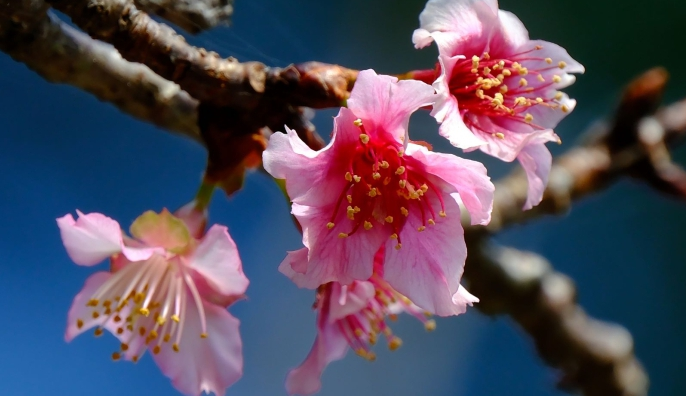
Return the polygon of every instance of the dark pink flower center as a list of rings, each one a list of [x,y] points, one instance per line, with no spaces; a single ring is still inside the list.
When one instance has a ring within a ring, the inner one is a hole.
[[[363,309],[336,321],[335,325],[341,332],[352,349],[359,355],[370,360],[375,360],[375,354],[370,348],[376,344],[380,335],[385,337],[389,349],[394,350],[402,346],[402,341],[399,337],[395,336],[387,322],[387,318],[394,322],[397,318],[397,313],[404,312],[411,314],[424,324],[426,331],[433,331],[436,326],[435,320],[430,319],[430,314],[422,310],[414,304],[406,297],[396,291],[381,277],[375,273],[368,281],[374,285],[375,294]],[[329,304],[328,300],[331,295],[331,282],[319,288],[320,304]],[[353,288],[357,285],[353,283],[348,288]]]
[[[435,225],[436,216],[446,217],[441,194],[427,177],[423,165],[415,159],[405,155],[401,144],[391,139],[385,139],[383,134],[367,135],[361,120],[356,120],[355,125],[360,128],[361,134],[356,146],[350,150],[347,159],[347,171],[344,176],[347,183],[341,192],[327,227],[332,230],[336,225],[335,221],[341,211],[345,211],[349,224],[347,232],[340,232],[338,237],[345,238],[362,229],[369,230],[375,226],[389,224],[392,230],[391,238],[399,240],[396,248],[401,248],[400,233],[410,213],[416,211],[421,215],[422,225],[418,227],[418,231],[424,231],[427,226]],[[435,194],[441,207],[437,214],[430,201],[428,194]]]
[[[503,117],[532,125],[538,129],[545,129],[534,124],[534,117],[527,111],[534,106],[546,106],[568,112],[568,107],[559,103],[563,95],[557,91],[551,97],[549,87],[561,81],[561,76],[556,74],[550,76],[549,70],[564,69],[567,65],[562,61],[555,63],[553,59],[536,57],[536,51],[541,50],[542,46],[537,46],[530,50],[505,57],[492,56],[485,52],[479,56],[475,55],[471,58],[461,60],[456,63],[449,81],[450,91],[458,101],[462,114],[467,112],[490,117]],[[504,137],[500,131],[484,131],[500,138]],[[531,65],[550,65],[538,68]],[[469,122],[468,117],[464,122]]]

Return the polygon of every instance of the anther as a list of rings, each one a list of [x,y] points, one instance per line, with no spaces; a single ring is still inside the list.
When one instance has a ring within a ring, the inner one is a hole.
[[[372,198],[377,196],[378,192],[376,188],[372,188],[368,193],[369,197],[373,197]]]
[[[424,325],[426,331],[431,332],[435,330],[436,328],[436,324],[435,320],[431,319],[432,320],[427,320]]]
[[[388,166],[390,166],[388,162],[384,160],[385,161],[382,161],[379,165],[381,168],[386,169],[390,167]]]
[[[328,224],[327,222],[327,229],[331,230],[330,229],[334,228],[335,224],[333,222],[329,222]]]
[[[404,153],[404,150],[402,149],[398,151],[397,154],[399,157],[403,157]]]
[[[121,343],[120,347],[122,351],[127,351],[129,348],[128,344],[124,343]]]
[[[377,172],[374,172],[373,175],[373,179],[376,180],[377,180],[381,178],[381,174]]]
[[[567,65],[566,62],[562,61],[561,60],[558,64],[558,66],[560,69],[564,69]]]
[[[426,227],[422,225],[423,226],[419,226],[417,230],[420,232],[424,231],[426,228]]]
[[[346,233],[340,233],[339,232],[338,237],[342,239],[348,237],[348,234]]]
[[[549,64],[552,64],[553,62],[554,61],[550,58],[545,58],[545,62]]]
[[[169,342],[171,338],[171,334],[168,333],[163,336],[163,341],[165,342]]]
[[[88,306],[92,306],[94,307],[98,305],[99,304],[99,300],[97,299],[90,299],[86,305]]]
[[[390,215],[386,217],[385,220],[388,223],[393,223],[393,219],[394,220],[392,216],[390,216]]]
[[[542,98],[538,97],[534,100],[536,100],[536,102],[540,104],[541,102],[542,104],[544,100]]]
[[[520,96],[515,99],[514,104],[515,106],[519,105],[523,105],[522,106],[527,104],[527,99],[525,98]]]
[[[405,188],[406,186],[406,180],[399,180],[399,187],[401,188]]]
[[[482,58],[483,56],[483,59],[489,60],[490,58],[490,56],[488,52],[484,52]]]
[[[113,361],[117,361],[120,360],[121,356],[122,355],[118,352],[114,352],[111,357]]]
[[[174,352],[179,352],[180,349],[178,344],[174,343],[173,345],[172,343],[172,348]]]
[[[398,235],[395,233],[394,233],[390,235],[390,238],[393,239],[398,239]]]
[[[543,46],[541,45],[537,45],[533,48],[536,50],[540,50],[543,49]]]
[[[122,327],[118,327],[120,328],[117,328],[116,333],[120,335],[124,333],[124,329]]]
[[[434,225],[436,224],[434,220],[432,219],[430,219],[427,221],[429,225]]]
[[[446,217],[447,215],[445,211],[440,211],[439,214],[440,217]]]
[[[93,319],[97,319],[100,315],[97,311],[93,311],[92,315]]]
[[[384,180],[383,183],[385,185],[391,184],[389,183],[393,180],[391,178],[387,176]]]
[[[154,355],[159,354],[160,350],[161,352],[161,347],[158,345],[156,345],[153,349],[152,351]]]
[[[395,246],[395,248],[396,250],[400,250],[402,246],[400,243],[399,244]]]
[[[472,58],[472,67],[474,68],[478,68],[480,59],[478,56],[474,55]]]
[[[561,110],[565,113],[569,112],[569,107],[566,105],[562,105],[561,108]]]
[[[353,121],[353,124],[358,127],[362,126],[363,124],[362,120],[361,119],[357,119]]]
[[[174,314],[171,317],[172,320],[178,323],[180,322],[180,319],[178,315]]]
[[[77,319],[76,324],[77,324],[77,328],[80,329],[82,328],[84,324],[83,320],[79,319]]]
[[[524,121],[528,123],[530,123],[532,122],[534,118],[531,114],[527,113],[524,118]]]
[[[559,91],[555,94],[554,98],[559,101],[560,100],[562,99],[563,95],[563,93]]]
[[[359,183],[361,181],[361,177],[357,175],[353,175],[353,178],[356,183]]]
[[[399,348],[402,344],[402,340],[398,337],[395,337],[395,336],[391,338],[388,343],[388,346],[391,351],[393,351]]]
[[[521,78],[519,82],[519,86],[522,87],[524,87],[528,85],[528,83],[526,79],[525,78]]]
[[[205,339],[209,336],[208,335],[207,333],[201,333],[200,336],[200,338]]]
[[[409,212],[405,207],[401,207],[400,210],[402,215],[406,216],[406,218],[409,214]]]
[[[507,77],[510,76],[511,76],[511,71],[508,69],[504,69],[502,72],[503,75]]]
[[[365,230],[370,230],[373,226],[371,222],[367,221],[365,221],[363,227],[364,225]]]
[[[346,172],[345,177],[345,179],[349,182],[351,182],[353,179],[352,174],[350,172]]]
[[[97,327],[94,331],[94,335],[97,337],[101,336],[103,333],[103,329],[99,327]]]
[[[350,206],[348,206],[346,212],[347,216],[350,220],[354,220],[354,216],[355,212],[353,208]]]
[[[348,195],[347,194],[346,199],[348,202],[348,203],[352,203],[352,195]]]
[[[395,174],[398,175],[402,175],[405,171],[405,167],[403,166],[399,166],[396,170]]]
[[[149,316],[150,312],[148,308],[140,308],[138,311],[140,314],[146,316],[146,317]]]
[[[541,82],[545,82],[545,79],[540,73],[537,77],[537,79]]]
[[[504,139],[505,137],[505,135],[501,132],[498,132],[494,133],[494,136],[499,139]]]
[[[491,73],[491,69],[488,67],[484,67],[483,70],[484,75],[489,75]]]
[[[360,134],[359,139],[360,137],[360,141],[364,144],[367,144],[369,141],[369,136],[366,134]]]
[[[131,358],[132,360],[132,362],[137,363],[139,359],[140,358],[136,355],[135,355]]]
[[[560,83],[561,81],[561,77],[558,75],[554,75],[553,78],[553,82],[556,83]]]

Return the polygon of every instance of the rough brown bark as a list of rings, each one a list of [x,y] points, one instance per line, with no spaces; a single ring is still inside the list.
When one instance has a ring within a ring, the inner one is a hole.
[[[48,7],[41,1],[25,1],[11,0],[0,3],[0,49],[18,61],[22,62],[47,80],[53,82],[70,84],[94,95],[100,99],[111,103],[130,115],[169,130],[181,133],[200,141],[200,131],[197,125],[197,102],[177,85],[162,78],[143,65],[125,61],[111,46],[95,40],[48,15]]]
[[[220,25],[229,23],[233,12],[233,0],[135,0],[137,6],[146,12],[158,15],[186,31],[192,33],[197,33]]]

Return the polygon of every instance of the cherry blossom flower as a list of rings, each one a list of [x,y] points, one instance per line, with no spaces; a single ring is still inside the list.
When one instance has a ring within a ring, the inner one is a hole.
[[[419,108],[433,103],[435,96],[432,87],[419,81],[401,81],[389,76],[377,75],[372,69],[360,72],[346,108],[342,108],[335,119],[331,142],[320,151],[312,151],[287,127],[287,134],[277,133],[272,136],[263,157],[265,169],[277,179],[285,179],[286,190],[293,203],[292,212],[302,227],[307,256],[294,270],[303,275],[293,279],[299,287],[316,288],[331,281],[349,285],[356,280],[367,280],[372,276],[374,255],[385,245],[384,278],[396,290],[427,311],[442,316],[460,314],[466,309],[464,300],[458,294],[466,253],[458,199],[463,203],[474,224],[487,224],[490,218],[494,188],[482,164],[446,154],[436,153],[408,140],[407,129],[410,115]]]
[[[235,244],[225,227],[214,225],[204,234],[205,217],[187,205],[178,213],[181,219],[164,210],[158,214],[149,210],[135,220],[130,229],[133,239],[125,235],[116,221],[99,213],[79,214],[76,221],[70,213],[57,220],[64,245],[71,259],[78,265],[92,266],[110,257],[112,271],[101,271],[90,276],[69,310],[65,339],[69,341],[95,326],[95,335],[100,336],[105,328],[121,341],[120,350],[113,353],[111,358],[138,361],[147,349],[161,370],[182,394],[197,395],[204,391],[220,395],[243,375],[242,345],[239,333],[239,321],[224,308],[243,296],[249,281],[242,272],[241,261]],[[199,240],[192,235],[201,235]]]
[[[431,114],[441,123],[440,134],[448,139],[454,146],[467,150],[478,148],[488,154],[508,162],[518,159],[526,172],[529,184],[528,198],[523,209],[529,209],[540,202],[548,179],[552,161],[551,155],[544,143],[561,141],[552,129],[574,109],[576,102],[558,90],[573,84],[575,78],[571,73],[584,73],[583,66],[570,57],[562,47],[545,41],[529,39],[528,32],[518,18],[509,12],[498,9],[497,0],[429,0],[420,16],[420,28],[413,33],[413,42],[417,48],[423,48],[435,40],[439,51],[439,63],[436,70],[414,73],[414,77],[433,84],[438,95]]]
[[[369,281],[354,281],[348,285],[342,285],[337,282],[326,283],[318,288],[314,307],[317,312],[317,336],[310,352],[302,364],[288,373],[286,387],[289,394],[309,395],[318,392],[321,387],[321,376],[327,365],[333,361],[343,359],[349,347],[365,359],[374,360],[376,355],[370,348],[379,341],[379,336],[384,335],[388,349],[394,350],[402,345],[401,339],[394,335],[387,323],[387,319],[395,320],[398,314],[405,312],[412,315],[422,322],[428,331],[434,330],[436,325],[434,320],[428,319],[427,314],[408,299],[393,289],[383,278],[384,247],[375,255],[374,272]],[[290,277],[303,277],[292,268],[307,260],[307,248],[290,253],[280,267],[280,271]],[[470,304],[479,300],[467,293]]]

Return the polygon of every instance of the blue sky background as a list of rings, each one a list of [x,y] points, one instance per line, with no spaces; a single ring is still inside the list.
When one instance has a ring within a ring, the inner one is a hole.
[[[5,305],[0,337],[0,395],[167,395],[176,393],[148,356],[137,364],[109,360],[118,344],[113,337],[84,334],[68,345],[63,338],[67,309],[88,275],[99,268],[82,268],[71,263],[62,246],[54,219],[75,210],[104,212],[126,227],[144,210],[179,207],[194,195],[206,159],[199,145],[123,115],[117,109],[71,87],[49,84],[22,65],[0,53],[0,219],[0,299]],[[605,192],[578,203],[569,214],[513,228],[498,236],[500,242],[541,253],[577,282],[580,302],[592,315],[625,325],[635,337],[637,355],[651,374],[651,395],[686,395],[686,331],[684,312],[686,205],[661,196],[634,182],[622,181]],[[321,395],[562,395],[554,389],[556,374],[541,364],[528,339],[506,318],[489,318],[473,310],[459,317],[438,320],[438,329],[429,335],[411,318],[402,318],[393,328],[405,343],[393,354],[378,347],[378,360],[372,364],[352,354],[328,367]],[[188,40],[224,55],[281,66],[294,62],[316,60],[393,73],[432,66],[436,49],[413,50],[410,38],[424,2],[390,0],[331,2],[319,1],[237,0],[234,27],[217,29]],[[686,57],[679,48],[686,3],[664,0],[622,2],[621,10],[615,3],[584,0],[572,2],[502,0],[501,7],[515,12],[528,27],[532,37],[560,43],[588,70],[568,92],[580,101],[578,107],[557,129],[565,145],[551,148],[558,154],[572,145],[582,129],[614,107],[621,84],[647,68],[660,63],[674,73],[667,97],[668,102],[686,96],[686,76],[680,73]],[[230,308],[241,321],[246,366],[244,377],[227,393],[235,395],[282,395],[285,374],[306,356],[314,336],[313,293],[298,289],[275,270],[287,250],[300,247],[300,236],[290,220],[288,207],[273,182],[257,172],[248,177],[244,190],[229,199],[217,194],[212,206],[211,221],[228,225],[240,249],[251,284],[248,299]],[[413,137],[434,142],[436,149],[451,151],[450,146],[436,138],[436,124],[424,113],[412,119]],[[314,119],[321,134],[328,135],[335,111],[322,111]],[[488,161],[489,171],[494,178],[507,172],[510,166]],[[686,164],[686,150],[679,149],[676,158]]]

